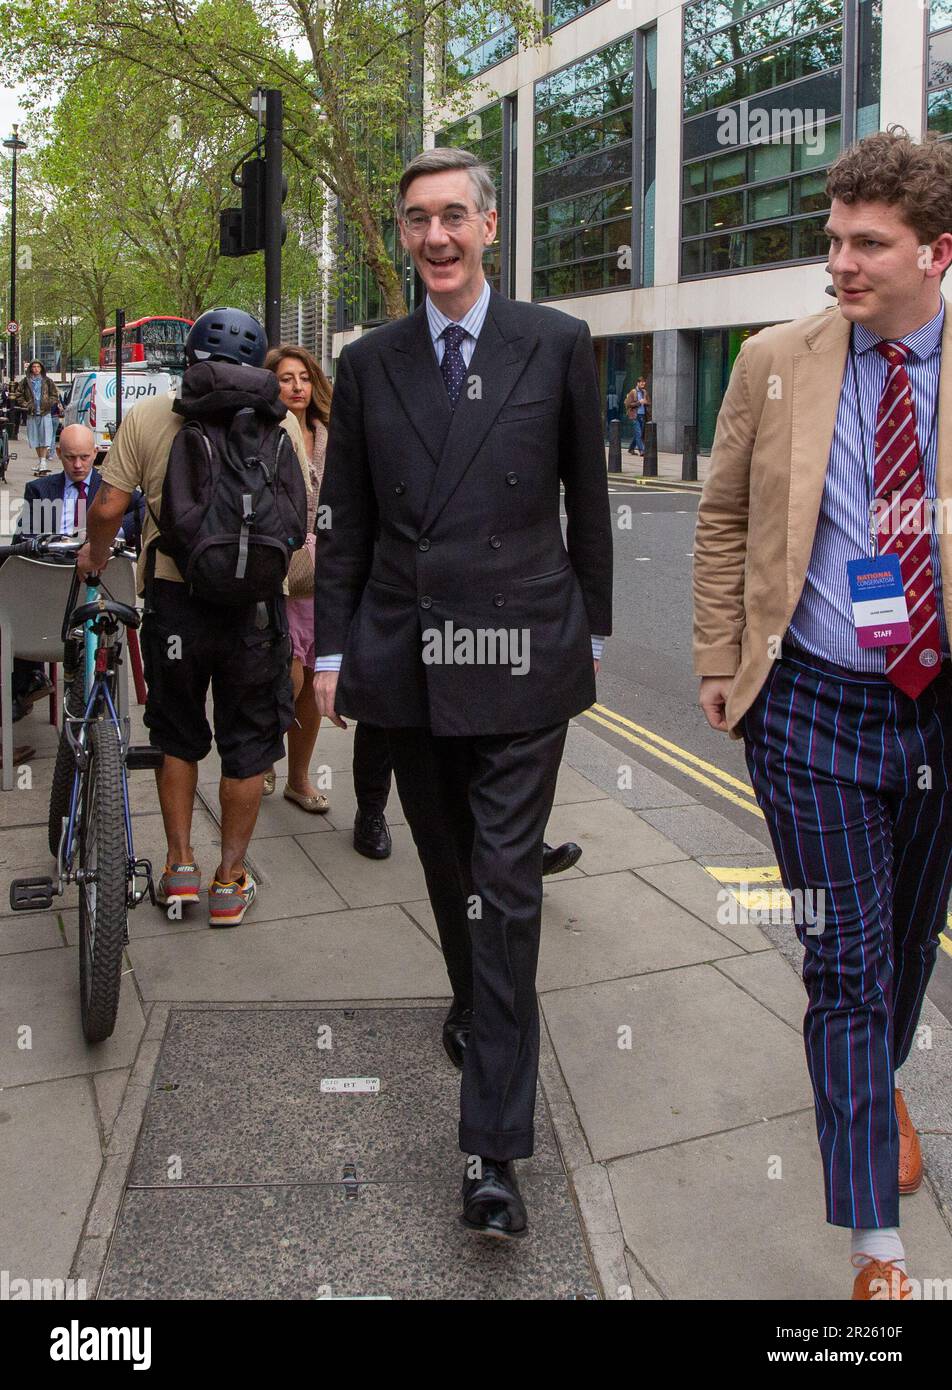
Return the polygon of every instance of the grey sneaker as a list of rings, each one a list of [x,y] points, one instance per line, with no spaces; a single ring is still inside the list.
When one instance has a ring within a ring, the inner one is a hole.
[[[223,883],[216,878],[212,882],[208,891],[209,913],[209,927],[231,927],[239,925],[246,912],[255,900],[257,890],[255,881],[246,869],[242,883],[235,882]]]
[[[201,873],[197,865],[193,863],[166,865],[156,888],[156,901],[165,908],[177,903],[184,905],[198,901],[201,882]]]

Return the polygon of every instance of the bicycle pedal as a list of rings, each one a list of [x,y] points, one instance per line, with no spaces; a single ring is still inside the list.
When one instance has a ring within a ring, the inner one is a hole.
[[[52,906],[54,889],[52,879],[47,877],[12,880],[10,887],[10,902],[12,910],[21,911],[35,911],[48,909]]]
[[[129,745],[126,751],[125,763],[128,770],[162,767],[165,755],[161,749],[148,745]]]

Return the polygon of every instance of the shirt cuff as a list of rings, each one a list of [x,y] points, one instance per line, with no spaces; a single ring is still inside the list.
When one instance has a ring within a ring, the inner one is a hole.
[[[594,660],[600,660],[602,656],[606,638],[602,636],[591,635],[592,654]]]
[[[342,657],[342,653],[338,653],[316,657],[314,669],[317,671],[338,671],[341,669]]]

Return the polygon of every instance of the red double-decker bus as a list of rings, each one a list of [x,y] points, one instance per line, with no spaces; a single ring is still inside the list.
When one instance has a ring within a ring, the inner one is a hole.
[[[179,316],[153,315],[126,323],[123,330],[122,363],[132,369],[149,369],[180,372],[185,368],[184,343],[193,321]],[[102,329],[99,359],[100,368],[107,369],[116,366],[115,327]]]

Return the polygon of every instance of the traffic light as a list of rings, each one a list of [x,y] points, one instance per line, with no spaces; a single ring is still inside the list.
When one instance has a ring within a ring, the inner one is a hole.
[[[241,166],[240,183],[242,196],[240,209],[225,209],[220,214],[220,254],[224,256],[244,256],[264,249],[267,209],[267,189],[268,183],[267,160],[257,157],[245,161]],[[287,177],[281,174],[280,203],[284,203],[288,190]],[[281,215],[281,246],[285,243],[287,236],[287,222]]]

